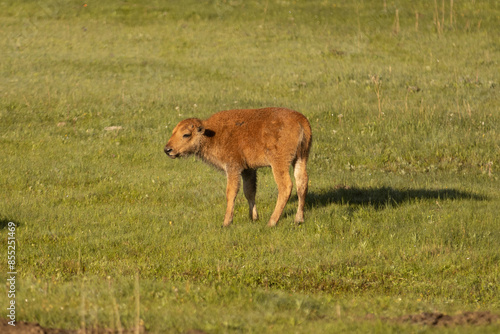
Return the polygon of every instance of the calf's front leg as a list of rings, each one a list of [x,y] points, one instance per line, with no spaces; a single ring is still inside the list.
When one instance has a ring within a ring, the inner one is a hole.
[[[223,225],[225,227],[229,226],[233,222],[234,209],[235,199],[240,187],[240,173],[231,172],[227,172],[227,186],[226,190],[227,206],[226,212]]]

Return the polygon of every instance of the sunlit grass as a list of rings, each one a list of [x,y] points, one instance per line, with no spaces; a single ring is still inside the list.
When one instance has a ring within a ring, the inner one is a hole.
[[[281,2],[168,2],[110,1],[84,4],[47,2],[4,2],[0,4],[0,57],[0,219],[3,236],[7,221],[17,222],[19,320],[34,321],[50,327],[79,328],[83,317],[87,327],[133,328],[136,324],[135,276],[140,275],[141,322],[152,332],[180,332],[195,328],[211,332],[233,332],[405,331],[405,326],[363,319],[370,312],[378,318],[435,310],[450,313],[479,309],[499,312],[499,172],[498,31],[498,6],[491,2],[455,3],[451,22],[446,8],[444,25],[435,26],[434,4],[381,3]],[[171,161],[161,151],[173,127],[182,119],[193,116],[203,118],[221,109],[280,106],[296,109],[310,118],[314,139],[309,166],[310,184],[304,225],[292,224],[297,202],[294,192],[276,229],[264,228],[276,202],[276,186],[269,170],[259,170],[257,201],[261,221],[249,222],[244,194],[238,195],[233,227],[221,229],[225,205],[225,176],[193,158]],[[397,35],[394,29],[396,8],[400,25]],[[420,13],[417,30],[414,12]]]

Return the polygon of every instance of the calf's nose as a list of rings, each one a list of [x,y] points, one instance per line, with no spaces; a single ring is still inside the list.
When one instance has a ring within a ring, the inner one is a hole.
[[[172,148],[167,146],[164,148],[164,152],[168,155],[172,150]]]

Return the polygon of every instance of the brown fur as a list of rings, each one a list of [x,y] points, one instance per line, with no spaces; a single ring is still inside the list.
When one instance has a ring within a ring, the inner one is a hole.
[[[227,208],[224,220],[224,226],[230,225],[233,219],[234,204],[240,185],[240,175],[243,180],[243,190],[249,204],[249,215],[252,220],[259,219],[255,204],[256,184],[256,168],[271,166],[278,189],[278,200],[274,211],[267,226],[275,226],[290,196],[292,188],[292,183],[289,173],[289,165],[293,166],[297,188],[298,200],[298,208],[295,220],[298,224],[304,221],[304,207],[308,184],[308,178],[306,166],[312,139],[311,127],[307,119],[301,114],[292,110],[281,108],[266,108],[262,109],[230,110],[218,112],[206,120],[192,118],[181,121],[174,129],[171,137],[165,147],[164,151],[169,157],[173,158],[191,155],[196,155],[206,162],[226,172],[227,178]]]

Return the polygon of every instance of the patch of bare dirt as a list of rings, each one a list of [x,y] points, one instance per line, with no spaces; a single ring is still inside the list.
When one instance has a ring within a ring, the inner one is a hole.
[[[431,326],[442,326],[446,327],[472,325],[473,326],[480,326],[489,325],[497,322],[500,320],[500,316],[486,311],[481,312],[466,312],[455,315],[448,315],[436,312],[434,313],[424,313],[411,315],[407,315],[397,318],[392,318],[391,320],[400,323],[407,323]]]
[[[5,334],[70,334],[77,333],[74,331],[63,330],[53,329],[47,329],[43,328],[37,323],[29,323],[21,321],[16,321],[14,326],[10,325],[8,319],[0,319],[0,333]]]
[[[11,320],[0,318],[0,333],[3,334],[112,334],[119,333],[128,334],[135,333],[135,330],[125,330],[119,331],[112,329],[99,328],[83,330],[73,330],[55,329],[45,328],[41,327],[38,323],[31,323],[20,321],[16,321],[14,327],[8,323]],[[142,334],[146,333],[145,327],[141,327],[139,332]]]

